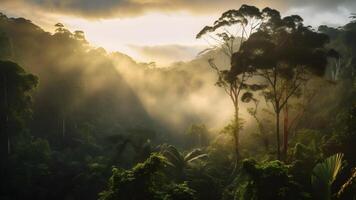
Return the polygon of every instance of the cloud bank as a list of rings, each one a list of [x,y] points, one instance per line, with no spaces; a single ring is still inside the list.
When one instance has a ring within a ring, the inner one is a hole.
[[[270,6],[287,12],[289,9],[312,8],[317,12],[334,12],[341,9],[351,12],[356,11],[356,1],[352,0],[278,0],[269,0],[265,1],[253,0],[248,1],[246,0],[2,0],[0,4],[8,4],[25,6],[38,8],[44,11],[79,16],[87,18],[101,18],[124,17],[130,17],[142,15],[149,12],[157,11],[161,12],[186,11],[196,14],[207,14],[218,11],[221,12],[227,9],[237,8],[242,4],[251,4],[259,7]]]
[[[171,64],[172,61],[188,61],[195,58],[196,55],[207,47],[205,46],[200,46],[198,45],[194,46],[174,44],[169,44],[171,45],[166,45],[144,46],[130,45],[128,46],[137,52],[146,60],[152,59],[154,61],[158,61],[158,65],[167,65]]]

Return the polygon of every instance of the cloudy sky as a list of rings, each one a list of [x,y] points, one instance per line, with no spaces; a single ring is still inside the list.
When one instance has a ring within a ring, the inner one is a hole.
[[[346,23],[351,13],[356,13],[356,0],[251,0],[247,1],[243,0],[0,0],[0,11],[12,17],[25,17],[48,31],[54,31],[54,23],[61,22],[70,30],[83,30],[86,34],[87,39],[94,45],[103,47],[110,51],[120,51],[129,55],[137,60],[146,62],[155,61],[162,65],[166,65],[171,62],[191,59],[208,44],[204,41],[196,40],[195,36],[205,25],[209,25],[223,12],[228,9],[238,8],[243,4],[255,5],[261,8],[268,6],[280,10],[283,15],[294,14],[299,14],[305,19],[305,23],[314,26],[321,24],[336,26]]]

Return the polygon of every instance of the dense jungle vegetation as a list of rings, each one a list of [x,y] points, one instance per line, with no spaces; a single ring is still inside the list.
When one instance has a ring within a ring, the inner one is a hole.
[[[332,199],[349,200],[356,199],[356,25],[355,16],[351,16],[350,22],[340,27],[329,27],[321,24],[317,29],[303,24],[302,16],[293,15],[283,16],[276,10],[269,8],[259,9],[253,6],[244,5],[234,10],[225,11],[211,26],[207,26],[196,34],[197,39],[214,36],[216,43],[192,61],[178,63],[166,68],[158,68],[149,63],[138,63],[128,56],[118,52],[109,54],[102,48],[93,47],[87,42],[83,31],[70,31],[59,22],[54,33],[46,32],[25,18],[12,18],[0,13],[0,134],[1,170],[0,199],[70,200],[74,199],[127,200],[233,200]],[[199,106],[200,102],[188,105],[188,99],[196,94],[215,103],[197,111],[193,105]],[[226,123],[218,116],[227,109],[232,118]],[[225,99],[224,107],[218,106],[219,99]],[[212,128],[211,124],[223,124],[220,128]],[[235,34],[234,29],[243,30]]]

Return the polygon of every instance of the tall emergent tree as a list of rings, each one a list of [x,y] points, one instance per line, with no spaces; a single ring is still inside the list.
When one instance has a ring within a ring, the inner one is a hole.
[[[31,97],[30,93],[37,84],[37,79],[34,75],[26,73],[19,65],[10,61],[0,61],[0,131],[0,143],[1,162],[2,168],[6,163],[6,161],[11,151],[12,138],[17,135],[23,130],[24,124],[30,115],[31,113]]]
[[[303,25],[303,19],[299,16],[293,15],[282,18],[278,11],[270,8],[266,8],[262,10],[263,21],[256,32],[252,34],[242,45],[239,53],[240,57],[232,57],[232,63],[238,63],[243,61],[243,68],[249,67],[254,69],[254,74],[258,76],[262,83],[269,85],[262,92],[266,99],[272,104],[275,115],[275,121],[277,149],[277,158],[281,160],[280,119],[280,114],[286,106],[291,97],[299,94],[301,86],[307,82],[312,76],[319,75],[323,75],[327,62],[327,57],[328,53],[325,47],[329,40],[327,35],[314,31],[311,27]],[[241,68],[241,65],[236,65],[231,68]],[[287,138],[288,134],[283,137]],[[283,141],[288,142],[288,140]]]
[[[245,41],[260,25],[262,21],[261,13],[259,9],[253,6],[243,5],[237,10],[229,10],[223,13],[220,18],[216,20],[212,26],[206,26],[197,34],[196,38],[202,38],[204,35],[208,41],[213,47],[206,50],[213,50],[217,49],[222,51],[229,60],[240,62],[239,60],[240,56],[238,52]],[[218,77],[216,85],[222,88],[230,98],[234,107],[234,134],[233,134],[235,150],[236,162],[239,158],[239,135],[240,131],[239,120],[239,102],[241,97],[245,100],[249,100],[249,93],[242,94],[242,91],[251,88],[256,89],[257,85],[248,85],[247,81],[252,76],[248,68],[242,69],[233,68],[230,66],[223,66],[218,67],[214,61],[214,58],[210,58],[208,61],[211,68],[215,70]]]

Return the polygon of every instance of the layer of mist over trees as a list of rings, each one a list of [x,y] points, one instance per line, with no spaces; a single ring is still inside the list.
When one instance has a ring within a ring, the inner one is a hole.
[[[10,18],[0,13],[0,168],[1,172],[0,199],[50,199],[153,200],[228,200],[243,199],[247,200],[310,199],[356,199],[356,25],[355,16],[351,16],[350,22],[338,28],[322,25],[315,29],[304,24],[301,15],[282,16],[277,10],[269,8],[259,9],[253,6],[244,5],[234,10],[225,11],[217,20],[197,33],[197,39],[206,37],[214,40],[212,46],[190,61],[175,63],[166,68],[157,68],[154,63],[139,63],[119,52],[109,53],[102,48],[95,48],[87,42],[83,31],[70,31],[60,23],[55,24],[55,33],[48,33],[24,18]]]

